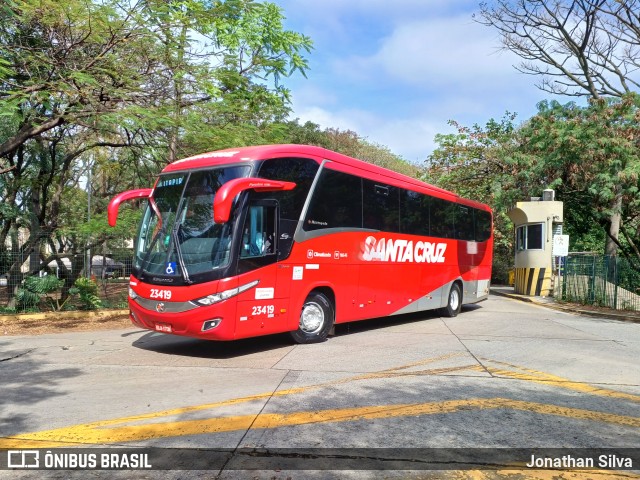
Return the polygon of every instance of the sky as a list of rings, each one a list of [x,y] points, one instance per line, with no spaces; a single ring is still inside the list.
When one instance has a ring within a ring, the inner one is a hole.
[[[298,74],[285,80],[285,84],[292,92],[293,116],[302,122],[311,121],[325,128],[351,129],[372,143],[386,146],[394,153],[415,164],[422,164],[435,147],[434,135],[456,132],[447,122],[452,119],[465,126],[485,125],[489,119],[501,120],[507,111],[517,114],[516,123],[526,120],[537,112],[536,103],[552,97],[535,86],[540,78],[520,73],[513,67],[521,62],[516,55],[502,49],[497,30],[474,22],[472,15],[478,11],[478,0],[271,0],[283,9],[286,29],[306,34],[314,41],[314,49],[307,56],[310,68],[306,79]]]

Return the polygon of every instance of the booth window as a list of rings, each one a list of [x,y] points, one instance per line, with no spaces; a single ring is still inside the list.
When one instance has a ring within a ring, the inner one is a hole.
[[[525,250],[543,250],[543,223],[537,223],[535,224],[524,225],[517,228],[516,233],[516,247],[518,251]]]

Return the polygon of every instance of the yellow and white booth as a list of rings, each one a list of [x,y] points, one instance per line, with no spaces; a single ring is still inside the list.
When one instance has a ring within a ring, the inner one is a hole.
[[[555,192],[551,190],[545,190],[542,197],[534,197],[529,201],[517,202],[516,206],[506,212],[515,225],[515,293],[533,296],[548,296],[552,295],[553,261],[553,242],[554,236],[562,235],[563,213],[563,202],[555,201]]]

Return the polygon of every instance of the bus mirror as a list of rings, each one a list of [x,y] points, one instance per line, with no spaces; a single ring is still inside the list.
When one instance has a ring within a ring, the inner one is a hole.
[[[111,227],[114,227],[116,224],[120,202],[141,198],[148,198],[153,190],[151,189],[137,189],[123,192],[113,197],[108,206],[108,222]]]
[[[213,204],[213,209],[214,221],[217,223],[224,223],[229,220],[233,199],[241,192],[247,190],[254,190],[259,192],[266,191],[284,191],[291,190],[297,185],[293,182],[289,182],[263,179],[259,178],[246,177],[232,180],[226,183],[220,187],[215,196]]]

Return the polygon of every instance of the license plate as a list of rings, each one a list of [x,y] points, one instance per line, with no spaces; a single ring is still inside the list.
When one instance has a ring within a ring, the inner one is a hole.
[[[171,333],[172,332],[172,328],[170,324],[164,323],[156,323],[155,326],[155,330],[161,332],[167,333]]]

